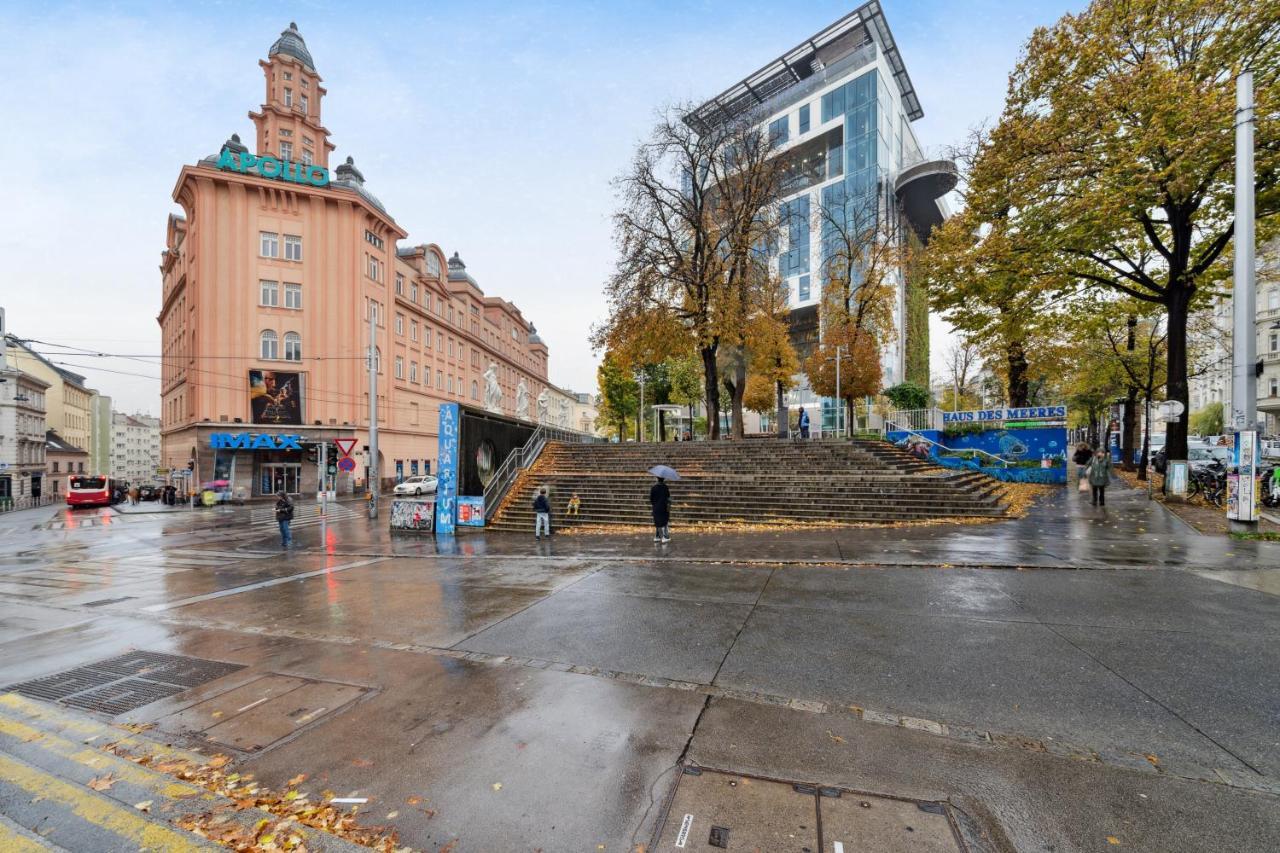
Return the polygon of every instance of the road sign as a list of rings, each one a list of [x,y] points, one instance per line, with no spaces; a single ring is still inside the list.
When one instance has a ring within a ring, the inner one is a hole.
[[[343,457],[350,457],[351,452],[355,447],[357,443],[357,438],[336,438],[333,442]]]
[[[350,472],[354,470],[356,466],[354,459],[348,456],[344,456],[337,464],[338,469],[345,472]]]

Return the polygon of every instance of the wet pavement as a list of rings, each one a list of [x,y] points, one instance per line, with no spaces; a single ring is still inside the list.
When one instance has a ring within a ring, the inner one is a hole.
[[[644,532],[552,537],[470,534],[449,539],[393,538],[358,505],[340,504],[323,527],[313,507],[301,507],[292,550],[281,549],[268,508],[255,506],[158,513],[41,509],[0,516],[0,688],[140,649],[244,667],[116,715],[116,721],[146,722],[192,746],[222,750],[273,785],[301,773],[341,795],[369,797],[368,820],[392,823],[418,849],[522,850],[674,849],[668,810],[697,786],[677,787],[684,766],[945,804],[958,849],[1272,850],[1280,831],[1280,544],[1200,536],[1138,492],[1118,491],[1100,511],[1063,492],[1041,501],[1026,518],[993,524],[686,533],[659,547]],[[770,808],[765,799],[715,805],[737,823],[738,844]],[[831,826],[860,839],[857,814],[833,804]],[[905,813],[885,805],[874,814],[901,835]],[[772,824],[784,828],[795,803],[784,797]]]

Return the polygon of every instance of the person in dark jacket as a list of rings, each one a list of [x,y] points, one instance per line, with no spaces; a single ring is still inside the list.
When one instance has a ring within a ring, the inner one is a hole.
[[[798,423],[801,439],[808,439],[810,435],[810,423],[809,416],[806,409],[801,406],[799,416]]]
[[[547,496],[547,488],[541,487],[533,502],[533,507],[535,514],[535,538],[540,540],[544,529],[547,536],[551,536],[550,521],[550,503]]]
[[[290,526],[294,516],[294,506],[285,491],[281,490],[277,494],[277,500],[275,506],[275,516],[278,523],[281,535],[282,547],[288,548],[292,540]]]
[[[1084,480],[1086,476],[1086,469],[1092,458],[1092,452],[1088,444],[1084,442],[1079,442],[1073,455],[1073,461],[1077,468],[1077,480]]]
[[[651,506],[655,530],[654,542],[670,542],[669,527],[670,505],[671,498],[669,489],[664,479],[659,477],[656,482],[651,488],[649,499]]]
[[[1100,448],[1096,453],[1087,468],[1087,477],[1092,490],[1092,505],[1105,507],[1105,491],[1109,483],[1112,464],[1110,457],[1105,450]]]

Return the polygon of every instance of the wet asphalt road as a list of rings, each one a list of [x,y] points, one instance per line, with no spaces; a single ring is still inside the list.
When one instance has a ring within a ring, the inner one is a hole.
[[[1200,536],[1138,494],[1120,492],[1103,514],[1060,494],[1021,520],[991,525],[696,534],[657,549],[643,534],[533,538],[480,534],[449,540],[393,539],[352,505],[342,505],[325,531],[304,511],[292,551],[281,551],[267,507],[149,513],[47,509],[0,516],[0,686],[56,672],[136,648],[244,664],[237,673],[119,715],[206,746],[236,744],[238,763],[276,784],[302,771],[340,793],[371,797],[370,818],[392,814],[405,842],[422,849],[491,850],[620,850],[651,842],[682,761],[730,771],[894,795],[948,799],[973,818],[976,838],[991,849],[1068,850],[1138,850],[1275,850],[1280,829],[1280,545]],[[205,714],[221,696],[304,684],[317,714],[300,727],[255,710]]]

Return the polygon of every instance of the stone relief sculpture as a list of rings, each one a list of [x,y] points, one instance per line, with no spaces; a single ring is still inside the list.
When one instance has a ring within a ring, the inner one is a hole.
[[[525,381],[522,377],[516,390],[516,402],[515,415],[517,418],[529,420],[529,392]]]
[[[557,424],[560,428],[567,429],[570,427],[571,413],[569,401],[562,397],[558,399],[558,409]]]
[[[485,380],[484,403],[486,410],[496,413],[501,413],[502,392],[499,386],[497,368],[496,363],[490,362],[483,375]]]
[[[540,424],[545,424],[549,423],[549,396],[548,391],[544,388],[537,397],[537,410],[538,416],[536,421]]]

